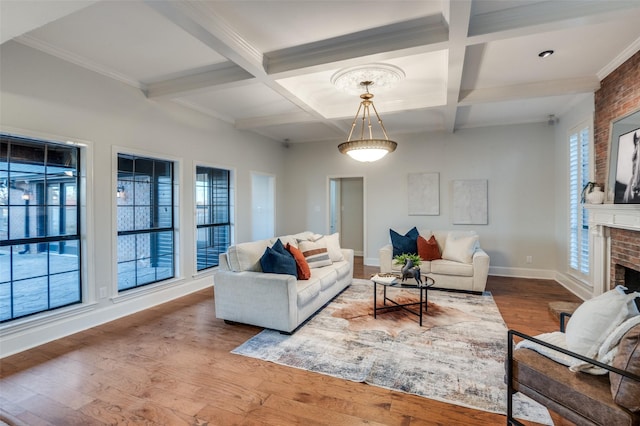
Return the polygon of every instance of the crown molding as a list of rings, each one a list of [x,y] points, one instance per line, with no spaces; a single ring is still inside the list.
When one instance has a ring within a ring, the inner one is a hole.
[[[601,81],[625,62],[640,50],[640,37],[630,45],[618,55],[608,64],[599,71],[596,74]]]
[[[84,57],[52,45],[42,40],[30,35],[24,35],[13,39],[19,43],[35,49],[76,65],[118,81],[140,90],[146,90],[146,86],[137,80],[117,71],[105,66],[89,60]]]

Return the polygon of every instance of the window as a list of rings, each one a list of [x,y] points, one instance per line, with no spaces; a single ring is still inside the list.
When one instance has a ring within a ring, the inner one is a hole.
[[[587,278],[589,274],[589,243],[588,220],[588,210],[583,207],[581,200],[583,188],[590,180],[590,157],[590,138],[591,134],[590,126],[585,124],[578,127],[570,132],[569,139],[569,193],[570,199],[569,210],[569,265],[571,270],[580,277]]]
[[[225,252],[230,245],[231,223],[231,208],[230,197],[231,191],[229,170],[198,166],[196,166],[196,188],[197,242],[197,271],[219,266],[219,254]]]
[[[80,151],[78,147],[0,134],[0,321],[3,322],[82,302],[82,288],[80,268],[79,183]]]
[[[118,154],[117,211],[118,291],[126,290],[168,279],[174,277],[174,222],[173,163],[169,161],[140,157],[134,155]]]

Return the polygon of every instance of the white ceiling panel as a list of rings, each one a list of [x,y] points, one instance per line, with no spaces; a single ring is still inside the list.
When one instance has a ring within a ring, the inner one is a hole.
[[[196,93],[192,95],[178,98],[189,103],[205,109],[223,112],[230,117],[236,120],[257,117],[273,116],[285,114],[294,114],[303,111],[291,102],[283,97],[272,89],[262,84],[256,83],[243,86],[229,88],[218,90],[210,90]],[[251,98],[250,104],[246,101]]]
[[[490,42],[485,47],[477,79],[471,83],[467,80],[462,88],[478,88],[516,85],[530,82],[568,79],[578,76],[594,75],[610,62],[623,50],[637,39],[639,35],[640,9],[625,18],[626,25],[619,21],[602,23],[576,28],[571,28]],[[541,58],[537,55],[544,50],[554,50],[554,54],[546,58]]]
[[[270,1],[260,0],[246,1],[228,0],[211,2],[212,8],[217,12],[252,44],[262,52],[267,52],[322,40],[411,19],[420,16],[436,15],[442,12],[442,1],[396,0],[392,1],[346,0],[335,1],[327,0],[320,1],[308,0]]]
[[[128,76],[133,79],[143,82],[156,80],[160,76],[171,75],[225,61],[226,59],[164,18],[140,1],[103,1],[51,23],[29,33],[29,37],[43,42],[79,57],[85,58],[89,62]]]

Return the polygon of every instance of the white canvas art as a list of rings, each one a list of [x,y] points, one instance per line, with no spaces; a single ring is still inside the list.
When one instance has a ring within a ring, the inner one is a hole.
[[[439,215],[439,173],[409,173],[408,178],[408,215]]]
[[[488,224],[488,180],[453,180],[453,224]]]

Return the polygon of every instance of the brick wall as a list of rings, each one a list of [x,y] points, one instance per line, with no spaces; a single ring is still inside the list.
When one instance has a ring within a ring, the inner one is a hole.
[[[602,80],[600,89],[595,92],[595,115],[594,122],[595,172],[596,181],[604,186],[607,176],[609,160],[608,156],[609,152],[610,127],[611,121],[636,110],[640,109],[640,51],[637,51],[632,57]],[[612,288],[618,282],[622,281],[620,265],[636,270],[640,270],[640,232],[611,228],[611,273],[610,282]]]
[[[640,108],[640,51],[638,51],[632,57],[602,80],[600,89],[595,92],[595,116],[594,123],[595,169],[596,183],[605,184],[609,161],[608,156],[610,134],[609,134],[611,121],[636,110]]]

